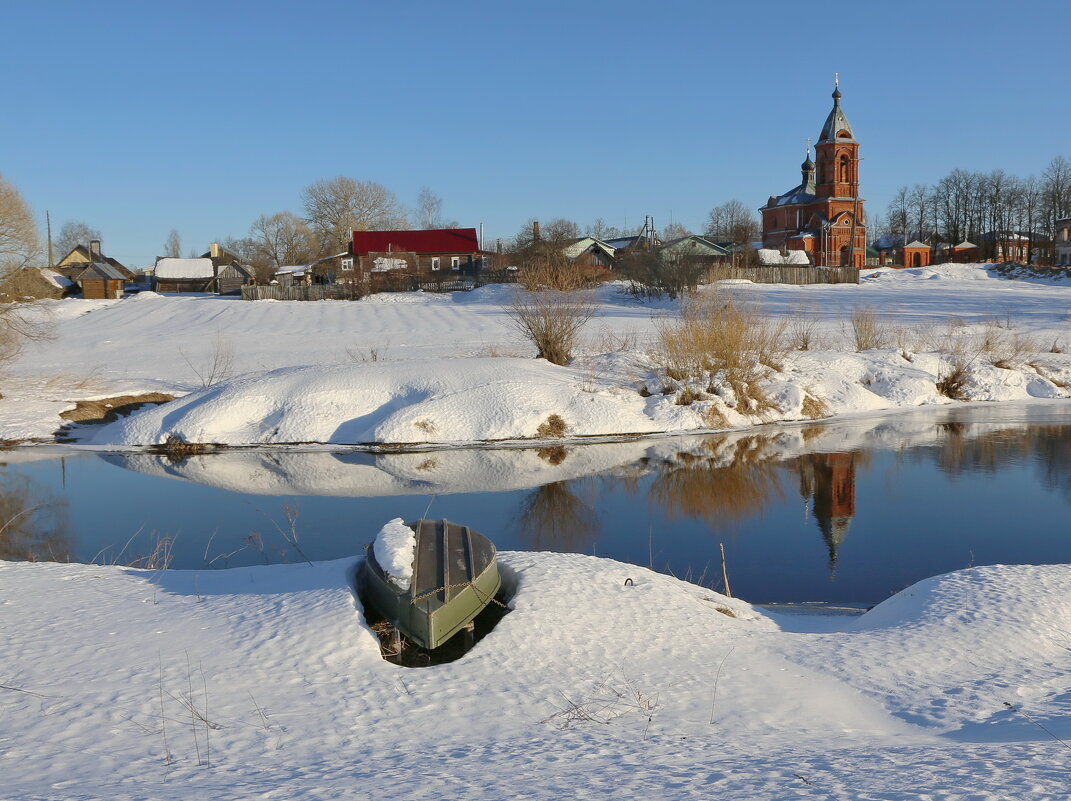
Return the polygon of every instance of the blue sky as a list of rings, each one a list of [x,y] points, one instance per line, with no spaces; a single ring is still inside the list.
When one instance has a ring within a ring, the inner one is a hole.
[[[150,265],[173,227],[181,233],[184,251],[206,249],[210,240],[244,235],[257,215],[285,210],[301,213],[301,189],[316,180],[341,175],[379,181],[412,206],[422,185],[444,198],[444,213],[469,227],[484,223],[487,240],[511,236],[530,216],[634,225],[649,213],[660,227],[672,219],[699,231],[711,207],[736,197],[754,208],[797,183],[807,137],[816,138],[830,106],[834,72],[840,72],[844,107],[861,143],[861,186],[871,214],[883,211],[898,185],[935,181],[954,168],[1038,174],[1055,155],[1071,156],[1071,106],[1067,102],[1067,55],[1056,32],[1071,30],[1071,3],[1063,1],[812,4],[780,2],[456,2],[106,2],[9,3],[0,37],[6,113],[0,132],[0,172],[21,190],[42,222],[49,209],[55,231],[66,219],[82,220],[103,232],[105,251],[131,266]]]

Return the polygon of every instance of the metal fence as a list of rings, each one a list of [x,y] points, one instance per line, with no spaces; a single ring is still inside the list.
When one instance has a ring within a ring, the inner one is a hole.
[[[727,265],[715,265],[707,271],[707,282],[731,279],[743,279],[758,283],[776,283],[800,285],[809,284],[824,284],[859,283],[859,267],[819,267],[784,265],[749,267],[735,267]]]

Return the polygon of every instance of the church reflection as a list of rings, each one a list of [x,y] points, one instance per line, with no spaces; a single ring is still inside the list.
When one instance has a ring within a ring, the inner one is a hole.
[[[799,457],[795,461],[798,468],[800,496],[811,503],[811,510],[827,548],[830,571],[834,571],[837,563],[838,551],[846,537],[855,512],[856,453],[851,452],[809,454]]]

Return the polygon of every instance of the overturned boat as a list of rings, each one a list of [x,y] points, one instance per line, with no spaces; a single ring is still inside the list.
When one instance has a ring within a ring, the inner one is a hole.
[[[469,528],[446,520],[421,520],[407,525],[413,532],[411,575],[400,578],[384,567],[377,558],[377,547],[369,547],[358,574],[358,586],[363,598],[408,641],[422,648],[430,650],[437,648],[463,629],[493,600],[501,585],[495,547],[490,540]]]

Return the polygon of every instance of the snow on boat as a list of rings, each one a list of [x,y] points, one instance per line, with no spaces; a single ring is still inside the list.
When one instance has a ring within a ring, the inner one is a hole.
[[[368,552],[358,574],[358,587],[363,597],[410,642],[428,650],[437,648],[468,625],[487,605],[499,591],[501,583],[493,542],[468,527],[445,520],[422,520],[407,526],[413,533],[415,541],[398,546],[398,533],[405,534],[400,520],[389,522]],[[398,568],[398,553],[408,555],[409,546],[412,550],[411,570]],[[381,546],[383,535],[394,535],[394,546]]]

